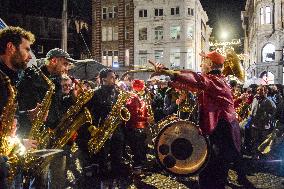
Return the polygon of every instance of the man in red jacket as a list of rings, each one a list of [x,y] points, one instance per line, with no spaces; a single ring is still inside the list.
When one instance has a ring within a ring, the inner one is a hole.
[[[142,80],[133,80],[132,84],[132,88],[134,93],[132,97],[127,101],[126,106],[130,113],[130,120],[126,122],[126,130],[125,128],[126,138],[127,142],[130,147],[133,154],[133,168],[135,172],[139,172],[141,169],[145,164],[147,160],[146,155],[146,144],[145,142],[146,138],[146,134],[145,129],[148,127],[150,119],[149,118],[150,116],[148,112],[148,106],[145,101],[141,96],[145,89],[144,81]]]
[[[224,189],[227,182],[228,171],[230,163],[240,160],[240,135],[239,124],[236,118],[236,113],[234,107],[234,103],[231,89],[221,72],[224,62],[224,57],[216,52],[215,51],[207,53],[200,54],[203,58],[201,65],[201,74],[191,71],[185,71],[175,72],[167,71],[165,67],[160,63],[155,64],[156,71],[167,74],[170,73],[172,80],[171,87],[187,90],[197,90],[199,107],[199,124],[201,132],[204,135],[209,136],[211,147],[211,156],[207,165],[203,171],[199,174],[199,184],[201,189]]]

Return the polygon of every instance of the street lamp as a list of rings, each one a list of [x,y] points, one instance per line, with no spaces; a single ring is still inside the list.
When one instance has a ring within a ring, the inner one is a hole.
[[[222,31],[221,33],[221,37],[220,35],[221,39],[226,40],[228,37],[228,32],[226,31]]]

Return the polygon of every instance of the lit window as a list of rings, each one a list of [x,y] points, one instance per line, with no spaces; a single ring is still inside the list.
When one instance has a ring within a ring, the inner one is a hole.
[[[262,8],[260,8],[260,23],[261,25],[264,24],[264,9]]]
[[[155,16],[163,16],[163,9],[155,9]]]
[[[140,29],[139,30],[139,40],[147,40],[147,28],[142,28]]]
[[[170,29],[170,34],[172,39],[180,39],[181,29],[181,27],[179,26],[172,26]]]
[[[271,9],[268,5],[265,10],[266,14],[265,19],[266,20],[266,24],[271,24]]]
[[[262,52],[262,61],[265,62],[271,62],[275,60],[275,47],[274,45],[269,43],[270,44],[267,44],[263,47]]]
[[[188,26],[187,35],[188,40],[189,39],[193,39],[193,27],[192,26]]]
[[[106,41],[107,39],[107,28],[106,27],[102,27],[102,41]]]
[[[138,59],[139,65],[139,66],[143,66],[147,65],[147,58],[148,60],[147,55],[147,50],[139,50],[139,56],[138,54],[139,58],[139,61]]]
[[[155,32],[154,30],[155,34],[155,40],[162,40],[163,38],[163,26],[157,26],[159,27],[155,27]]]
[[[173,48],[175,49],[171,49],[170,56],[170,60],[171,68],[179,68],[180,64],[180,49],[178,48]]]
[[[113,34],[113,28],[111,27],[107,27],[107,41],[111,41],[113,40],[112,36],[113,36],[112,32]]]
[[[155,61],[160,62],[162,62],[163,56],[163,50],[156,50],[154,51]]]
[[[113,38],[114,42],[116,40],[118,40],[118,26],[114,26],[113,29]]]

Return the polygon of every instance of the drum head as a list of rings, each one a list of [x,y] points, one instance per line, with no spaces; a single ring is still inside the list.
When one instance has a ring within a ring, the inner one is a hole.
[[[209,143],[208,139],[201,135],[199,133],[197,128],[192,122],[179,120],[180,121],[173,122],[165,126],[159,133],[157,137],[155,142],[155,146],[156,156],[158,161],[162,166],[165,170],[173,174],[181,176],[190,176],[199,173],[206,164],[209,157]]]

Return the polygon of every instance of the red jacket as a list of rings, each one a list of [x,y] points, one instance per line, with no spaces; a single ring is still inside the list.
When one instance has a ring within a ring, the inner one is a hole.
[[[239,125],[236,118],[236,113],[234,108],[234,104],[232,92],[230,87],[226,81],[224,76],[217,74],[198,74],[194,72],[190,71],[182,71],[181,73],[175,76],[172,86],[184,90],[189,90],[194,89],[198,91],[198,97],[200,120],[199,119],[200,128],[204,134],[208,135],[212,134],[217,125],[218,121],[221,119],[227,120],[230,124],[230,131],[237,150],[240,150],[240,134]]]
[[[146,103],[138,96],[139,95],[133,94],[133,96],[127,101],[126,106],[129,111],[131,115],[130,120],[126,122],[126,127],[129,128],[144,128],[148,126],[148,116],[149,118],[148,111]]]

